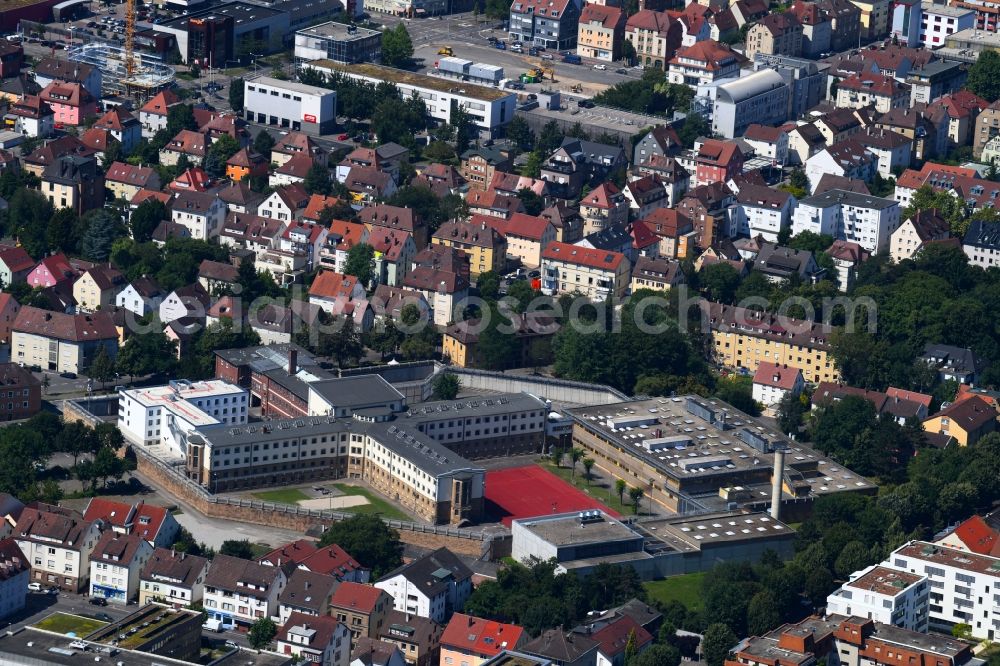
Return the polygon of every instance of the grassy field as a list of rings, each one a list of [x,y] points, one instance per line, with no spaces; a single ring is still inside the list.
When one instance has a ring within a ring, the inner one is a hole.
[[[633,515],[633,507],[628,497],[627,490],[623,495],[624,503],[620,501],[618,496],[613,487],[609,488],[605,482],[599,482],[592,481],[589,485],[584,477],[584,470],[581,464],[577,463],[576,474],[572,475],[568,460],[560,468],[549,462],[539,463],[540,466],[584,492],[590,495],[595,499],[624,516]],[[641,509],[646,506],[646,500],[641,503]]]
[[[339,483],[333,485],[346,495],[366,497],[369,504],[337,509],[339,511],[347,513],[380,513],[383,517],[405,521],[409,521],[413,519],[377,494],[362,487]]]
[[[78,637],[82,637],[92,633],[107,624],[103,622],[95,619],[64,613],[55,613],[36,623],[35,627],[40,629],[62,634],[74,633]]]
[[[308,495],[296,488],[281,489],[252,493],[255,498],[265,501],[295,505],[298,501],[310,499]]]
[[[650,581],[643,584],[651,600],[659,601],[663,603],[674,600],[681,602],[690,610],[700,610],[702,602],[701,591],[705,573],[703,572],[689,574],[671,577],[663,580]]]

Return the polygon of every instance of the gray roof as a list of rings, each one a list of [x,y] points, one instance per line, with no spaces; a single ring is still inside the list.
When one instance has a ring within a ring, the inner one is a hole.
[[[975,247],[1000,249],[1000,224],[993,223],[980,220],[973,220],[968,230],[963,239],[963,245]]]
[[[519,409],[546,408],[546,404],[542,399],[527,393],[511,393],[471,398],[463,400],[437,401],[420,403],[411,407],[407,413],[407,419],[419,424],[438,420],[442,418],[468,416],[484,416],[507,413]]]
[[[384,581],[401,575],[428,597],[432,598],[444,592],[450,584],[470,578],[473,573],[456,555],[446,548],[440,548],[428,554],[400,567],[385,575],[379,580]]]
[[[320,614],[324,613],[327,602],[339,585],[339,581],[332,576],[297,568],[289,573],[285,588],[278,597],[279,603],[296,609],[307,609]]]
[[[818,195],[805,198],[799,201],[799,205],[806,205],[823,208],[835,205],[846,205],[865,208],[886,209],[899,204],[893,199],[882,198],[839,189],[833,189]]]
[[[625,224],[617,224],[592,233],[585,237],[584,239],[592,248],[600,250],[609,250],[616,251],[624,245],[632,246],[632,239],[629,226]]]
[[[311,389],[335,407],[343,407],[358,408],[389,403],[395,401],[404,400],[404,396],[381,377],[377,375],[362,375],[340,378],[336,378],[315,382],[310,385]]]
[[[276,368],[287,368],[288,358],[288,352],[292,350],[297,351],[297,367],[318,367],[317,361],[307,350],[293,343],[284,343],[264,346],[220,350],[216,350],[215,354],[227,362],[235,366],[249,365],[253,371],[262,372]]]

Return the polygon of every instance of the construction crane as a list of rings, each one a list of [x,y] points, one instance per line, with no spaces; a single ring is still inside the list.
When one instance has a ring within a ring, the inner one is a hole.
[[[134,45],[136,15],[135,0],[126,0],[125,13],[125,59],[126,87],[133,79],[135,74]]]

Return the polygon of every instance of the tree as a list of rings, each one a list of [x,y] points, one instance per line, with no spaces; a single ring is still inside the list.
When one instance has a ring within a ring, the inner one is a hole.
[[[871,564],[872,556],[869,548],[862,541],[851,541],[844,546],[837,558],[834,565],[834,570],[837,575],[845,579],[852,573],[861,569]]]
[[[521,169],[521,174],[527,177],[535,178],[539,177],[541,168],[544,162],[545,158],[540,149],[536,149],[529,153],[527,158]]]
[[[723,666],[724,662],[730,651],[739,640],[730,628],[724,624],[716,623],[708,626],[704,633],[702,644],[702,653],[708,666]]]
[[[52,216],[48,223],[46,231],[46,242],[49,250],[59,250],[63,252],[76,253],[79,247],[79,232],[80,220],[74,209],[68,208],[59,208]]]
[[[348,252],[344,268],[345,274],[357,277],[360,284],[367,289],[373,278],[372,263],[374,256],[374,249],[371,245],[364,243],[359,243],[351,247]]]
[[[269,158],[273,147],[275,144],[275,140],[266,129],[262,129],[255,137],[252,145],[255,152]]]
[[[228,98],[231,108],[237,112],[242,112],[244,105],[244,83],[242,79],[238,78],[233,78],[230,82],[228,94]]]
[[[430,143],[423,151],[423,157],[428,160],[435,162],[445,162],[452,160],[456,157],[455,150],[447,142],[436,140]]]
[[[511,321],[506,315],[502,314],[495,303],[489,303],[489,323],[479,335],[478,348],[483,365],[486,369],[495,370],[502,370],[510,366],[512,360],[519,358],[520,343],[516,336],[508,332],[502,331],[501,327],[511,327]]]
[[[638,515],[640,503],[644,496],[644,492],[643,488],[637,487],[631,487],[628,491],[629,496],[633,506],[633,510],[634,514]]]
[[[520,116],[515,116],[508,124],[506,130],[508,139],[521,151],[529,151],[534,147],[535,139],[535,135],[526,121]]]
[[[782,618],[778,602],[773,592],[769,590],[761,590],[752,597],[749,603],[747,611],[747,625],[749,636],[762,636],[781,624]]]
[[[257,650],[261,650],[267,647],[277,634],[277,628],[274,622],[268,617],[261,617],[254,621],[249,630],[247,635],[248,641],[253,648]]]
[[[705,119],[696,113],[691,113],[685,118],[684,123],[678,133],[678,137],[685,148],[693,148],[695,142],[699,137],[711,134],[710,127]]]
[[[249,540],[225,540],[220,546],[219,554],[246,560],[254,560],[254,554],[253,549]]]
[[[703,268],[698,275],[698,280],[705,295],[710,300],[726,304],[732,304],[741,280],[740,275],[731,264],[721,262],[711,264]]]
[[[142,202],[131,214],[129,218],[129,228],[132,238],[138,243],[144,243],[151,240],[153,232],[161,221],[170,218],[162,201],[150,198]]]
[[[97,209],[89,212],[83,217],[82,223],[86,228],[81,240],[81,251],[86,259],[96,262],[107,262],[114,240],[122,235],[124,231],[120,216],[107,209]]]
[[[671,645],[653,645],[643,652],[638,654],[631,659],[626,661],[626,666],[679,666],[682,656],[679,650],[675,647]]]
[[[581,461],[584,468],[585,474],[585,478],[589,487],[591,478],[591,471],[594,466],[596,462],[594,458],[590,457],[586,457]]]
[[[106,346],[102,345],[93,359],[88,370],[89,376],[101,382],[102,388],[104,388],[105,384],[114,377],[115,369],[115,364],[108,354]]]
[[[620,504],[624,504],[623,498],[625,492],[627,488],[627,483],[622,479],[616,479],[614,484],[616,493],[618,494]]]
[[[40,257],[45,255],[49,249],[46,242],[46,236],[47,224],[53,216],[53,206],[42,194],[36,191],[22,188],[16,191],[10,199],[7,214],[8,226],[6,230],[8,235],[16,235],[27,252],[34,257]]]
[[[971,625],[964,623],[958,623],[952,626],[951,632],[953,637],[965,640],[968,640],[972,638],[972,630]]]
[[[442,372],[434,379],[432,386],[435,399],[442,400],[453,400],[458,394],[461,388],[461,383],[457,376],[452,373]]]
[[[624,40],[622,46],[622,56],[626,64],[633,66],[636,64],[637,54],[633,44],[630,40]]]
[[[574,447],[569,450],[568,455],[571,461],[571,478],[575,478],[575,471],[577,463],[584,457],[584,451],[578,447]]]
[[[382,31],[382,62],[388,66],[407,69],[411,64],[414,51],[412,41],[404,23],[400,22],[393,28]]]
[[[518,191],[517,196],[524,206],[526,215],[536,216],[540,214],[545,207],[544,199],[539,195],[528,188],[523,188]]]
[[[550,120],[543,126],[538,138],[536,145],[537,149],[544,155],[551,153],[561,145],[565,134],[554,120]]]
[[[168,141],[183,129],[194,130],[198,129],[197,123],[194,117],[192,104],[179,104],[168,108],[167,114],[166,141]]]
[[[322,164],[314,163],[307,172],[304,180],[303,185],[307,193],[312,194],[329,195],[331,190],[330,170]]]
[[[991,50],[986,50],[980,53],[975,63],[969,68],[966,88],[989,102],[993,102],[1000,99],[1000,54]]]
[[[499,292],[501,276],[494,271],[487,271],[480,274],[476,282],[476,286],[479,291],[479,296],[486,300],[495,301],[499,296]]]
[[[402,564],[403,547],[398,532],[387,525],[375,514],[357,514],[345,520],[334,523],[323,535],[319,543],[321,547],[336,543],[363,565],[372,569],[372,576],[376,579]]]

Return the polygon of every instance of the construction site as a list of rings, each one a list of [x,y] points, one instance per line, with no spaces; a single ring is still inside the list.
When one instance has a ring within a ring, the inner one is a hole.
[[[98,68],[102,74],[102,92],[105,97],[116,97],[132,99],[140,105],[174,82],[176,71],[157,56],[136,52],[128,47],[128,40],[124,46],[108,43],[93,42],[75,46],[68,51],[69,60],[85,63]]]

